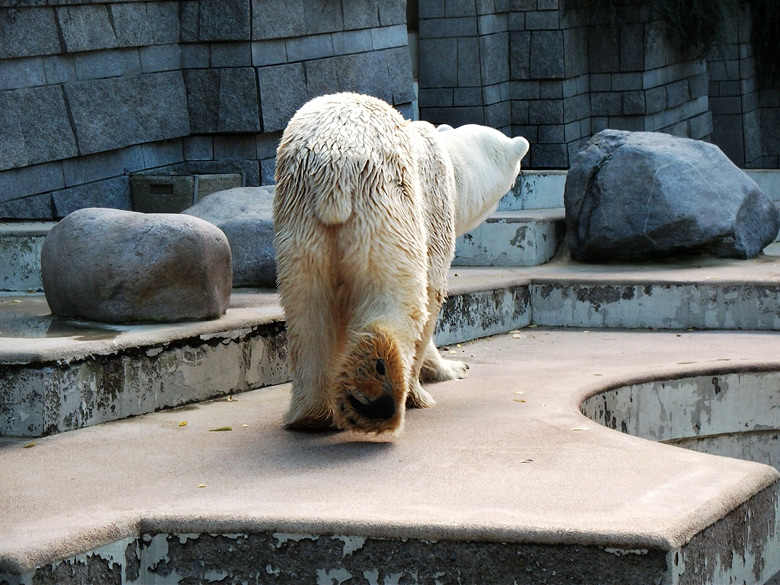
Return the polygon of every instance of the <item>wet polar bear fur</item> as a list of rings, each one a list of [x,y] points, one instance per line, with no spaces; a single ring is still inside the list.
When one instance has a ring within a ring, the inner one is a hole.
[[[435,401],[420,385],[420,378],[429,381],[463,378],[467,367],[465,363],[443,360],[431,339],[437,315],[447,291],[447,272],[454,253],[455,237],[482,222],[513,184],[529,144],[522,138],[509,139],[498,131],[480,126],[435,128],[426,122],[409,122],[385,102],[369,96],[345,93],[318,97],[304,105],[291,119],[278,146],[274,208],[275,244],[280,298],[286,317],[292,384],[291,403],[283,421],[288,428],[340,428],[372,432],[397,431],[403,426],[405,407],[430,407]]]

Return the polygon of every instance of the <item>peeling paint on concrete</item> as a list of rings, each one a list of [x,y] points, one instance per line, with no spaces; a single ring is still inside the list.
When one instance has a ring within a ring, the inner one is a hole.
[[[356,551],[361,549],[364,545],[366,541],[366,537],[336,535],[331,537],[333,539],[339,540],[343,542],[343,549],[342,556],[345,557],[351,555]]]

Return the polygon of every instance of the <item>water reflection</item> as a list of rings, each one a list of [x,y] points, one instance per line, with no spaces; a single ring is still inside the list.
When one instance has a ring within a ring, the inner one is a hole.
[[[90,321],[63,318],[52,314],[43,295],[28,295],[30,296],[0,297],[0,338],[59,338],[70,337],[77,341],[94,341],[114,339],[121,333],[120,329],[106,324]]]

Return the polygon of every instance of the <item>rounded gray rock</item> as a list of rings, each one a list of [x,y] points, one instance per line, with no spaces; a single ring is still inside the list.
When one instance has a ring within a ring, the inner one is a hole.
[[[585,149],[578,153],[567,176],[565,196],[567,239],[573,259],[582,261],[643,260],[678,254],[709,253],[716,256],[742,259],[755,257],[777,237],[780,219],[774,204],[747,175],[732,163],[718,147],[708,143],[656,133],[605,130],[592,137]]]
[[[205,220],[219,227],[227,235],[233,257],[233,285],[239,287],[276,287],[276,267],[273,243],[273,221],[272,217],[273,187],[263,186],[261,187],[242,187],[216,192],[205,197],[196,204],[182,212]]]
[[[85,208],[72,213],[59,222],[46,237],[41,254],[41,267],[44,292],[52,312],[58,315],[114,323],[139,322],[164,322],[218,318],[225,313],[230,299],[232,280],[231,254],[227,238],[217,227],[198,218],[176,214],[147,214],[103,208]]]

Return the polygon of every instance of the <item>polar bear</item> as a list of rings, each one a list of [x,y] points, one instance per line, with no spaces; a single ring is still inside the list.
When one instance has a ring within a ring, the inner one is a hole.
[[[428,407],[435,403],[419,382],[462,378],[468,366],[462,362],[443,360],[431,339],[437,316],[447,291],[447,271],[453,256],[456,235],[475,227],[497,207],[499,199],[512,187],[529,146],[524,137],[510,139],[495,129],[474,125],[436,128],[427,122],[409,122],[383,100],[351,92],[316,97],[298,110],[285,129],[277,151],[276,184],[273,209],[278,288],[286,318],[292,385],[291,403],[283,421],[287,428],[337,428],[379,433],[397,431],[403,426],[405,407]]]

